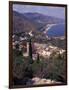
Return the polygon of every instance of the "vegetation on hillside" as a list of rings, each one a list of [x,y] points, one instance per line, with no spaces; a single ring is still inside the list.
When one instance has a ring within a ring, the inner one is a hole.
[[[29,47],[30,51],[30,53],[28,57],[24,57],[22,53],[24,51],[20,50],[19,49],[19,45],[16,45],[16,49],[13,50],[13,72],[14,70],[13,74],[14,78],[14,84],[17,85],[15,84],[19,85],[23,84],[21,85],[26,85],[26,84],[28,80],[34,78],[32,77],[37,77],[49,79],[59,81],[63,83],[67,82],[66,81],[66,75],[65,77],[66,69],[66,57],[64,52],[62,55],[58,54],[55,53],[57,52],[53,52],[50,56],[50,59],[46,59],[42,57],[39,56],[39,54],[37,54],[37,59],[33,61],[32,56],[31,52],[32,53],[31,49],[32,50],[31,46]],[[30,42],[29,44],[31,45]]]

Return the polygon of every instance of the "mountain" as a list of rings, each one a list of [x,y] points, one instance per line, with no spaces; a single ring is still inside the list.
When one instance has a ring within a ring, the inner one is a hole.
[[[15,11],[13,11],[13,33],[14,35],[12,36],[15,36],[15,39],[13,40],[18,41],[20,37],[21,41],[22,40],[29,38],[31,36],[33,36],[33,39],[31,39],[35,42],[44,43],[51,43],[56,46],[57,46],[57,41],[58,39],[58,48],[59,47],[64,47],[64,44],[65,40],[63,39],[64,40],[60,40],[61,38],[61,36],[63,36],[65,32],[64,26],[66,25],[62,23],[64,23],[64,20],[60,19],[57,19],[53,17],[42,15],[44,14],[32,13],[34,14],[28,13],[26,13],[22,14]],[[59,38],[59,40],[58,38],[56,39],[54,39],[56,36],[60,37]],[[52,39],[51,40],[51,36],[54,38]],[[61,41],[61,45],[59,45],[60,43]],[[49,36],[50,38],[46,37]],[[41,22],[39,22],[40,19]],[[44,21],[46,22],[43,22]]]
[[[53,28],[55,23],[56,25],[55,24],[55,29],[54,28],[55,31],[55,32],[59,34],[58,32],[62,33],[61,32],[63,31],[64,34],[64,27],[65,26],[62,27],[61,23],[62,24],[66,21],[63,19],[58,18],[51,16],[45,15],[38,13],[24,13],[23,15],[32,21],[34,21],[36,24],[37,30],[43,33],[47,35],[48,34],[43,32],[45,32],[49,31],[51,29],[50,25],[51,27],[53,24]],[[60,27],[57,29],[63,29],[63,30],[58,30],[60,31],[55,30],[57,27],[56,26],[57,25],[60,24]],[[52,35],[56,36],[53,34],[52,34]],[[62,28],[60,28],[61,26]],[[52,33],[54,32],[52,29],[53,32]],[[48,33],[49,33],[50,32],[48,32]],[[50,35],[49,34],[49,36],[50,36]],[[59,35],[58,34],[58,36],[59,36]]]
[[[34,21],[42,24],[46,24],[59,23],[63,23],[64,21],[64,19],[60,19],[52,16],[45,15],[38,13],[24,13],[25,16],[30,19]]]
[[[31,31],[35,31],[36,29],[36,28],[33,22],[32,22],[22,14],[19,13],[15,11],[13,11],[13,33],[28,32]]]
[[[59,34],[61,30],[61,32],[63,31],[61,29],[63,28],[60,28],[59,32],[55,30],[56,28],[55,29],[51,30],[51,27],[49,30],[49,27],[53,24],[57,24],[55,25],[64,23],[64,20],[62,19],[57,18],[50,16],[45,15],[38,13],[22,13],[24,14],[14,11],[13,12],[13,33],[22,33],[23,32],[24,33],[23,36],[27,34],[31,33],[32,37],[34,34],[35,37],[42,38],[42,37],[47,35],[48,34],[50,37],[49,33],[51,32],[54,33],[55,31],[57,33]],[[47,33],[45,33],[46,31]],[[57,29],[58,30],[59,28]],[[63,32],[64,34],[64,31]]]

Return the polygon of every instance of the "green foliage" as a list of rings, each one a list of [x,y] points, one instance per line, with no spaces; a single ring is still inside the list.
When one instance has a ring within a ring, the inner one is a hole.
[[[37,63],[39,63],[40,62],[39,55],[38,53],[37,55]]]
[[[62,58],[58,53],[57,57],[53,57],[53,59],[50,59],[48,63],[47,62],[46,72],[47,70],[46,75],[45,77],[48,78],[53,79],[58,81],[59,80],[62,82],[65,82],[66,75],[65,77],[66,70],[65,72],[66,69],[65,64],[66,66],[66,62],[64,58]],[[59,78],[59,76],[61,76],[61,81]]]
[[[28,61],[30,62],[27,63],[32,64],[34,62],[32,58],[28,57]]]
[[[46,60],[42,58],[39,62],[40,63],[37,63],[37,59],[32,65],[33,75],[36,76],[40,77],[41,78],[48,78],[52,80],[57,80],[58,81],[65,82],[66,78],[65,74],[66,72],[66,66],[65,68],[66,63],[65,59],[59,54],[58,55],[54,57],[54,55],[52,59]],[[60,79],[60,77],[61,77],[61,78]]]
[[[13,58],[14,66],[13,64],[14,68],[14,76],[18,76],[16,77],[22,76],[20,77],[24,79],[27,78],[38,77],[42,78],[46,78],[47,79],[48,78],[52,80],[57,80],[58,81],[65,82],[66,80],[66,75],[65,77],[66,70],[66,66],[65,66],[66,64],[65,53],[61,54],[63,55],[58,54],[57,55],[55,51],[53,54],[52,54],[50,59],[46,59],[42,57],[38,57],[40,56],[38,55],[36,60],[34,62],[30,57],[26,57],[26,58],[21,54],[16,54],[17,50],[14,50],[13,52],[13,56],[14,60]]]

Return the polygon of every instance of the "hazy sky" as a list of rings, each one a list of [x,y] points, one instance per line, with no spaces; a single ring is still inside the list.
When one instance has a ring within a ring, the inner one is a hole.
[[[13,6],[13,10],[17,11],[21,13],[25,13],[30,12],[34,13],[35,12],[43,14],[50,16],[55,16],[53,17],[61,18],[65,19],[65,8],[64,7],[60,7],[46,6],[38,6],[28,5],[24,5],[14,4]]]

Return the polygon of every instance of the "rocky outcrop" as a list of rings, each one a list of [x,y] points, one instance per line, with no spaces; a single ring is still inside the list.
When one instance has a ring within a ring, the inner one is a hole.
[[[25,84],[30,85],[36,85],[49,84],[61,84],[61,82],[56,82],[58,81],[48,79],[36,77],[33,78],[28,80],[29,81]]]

